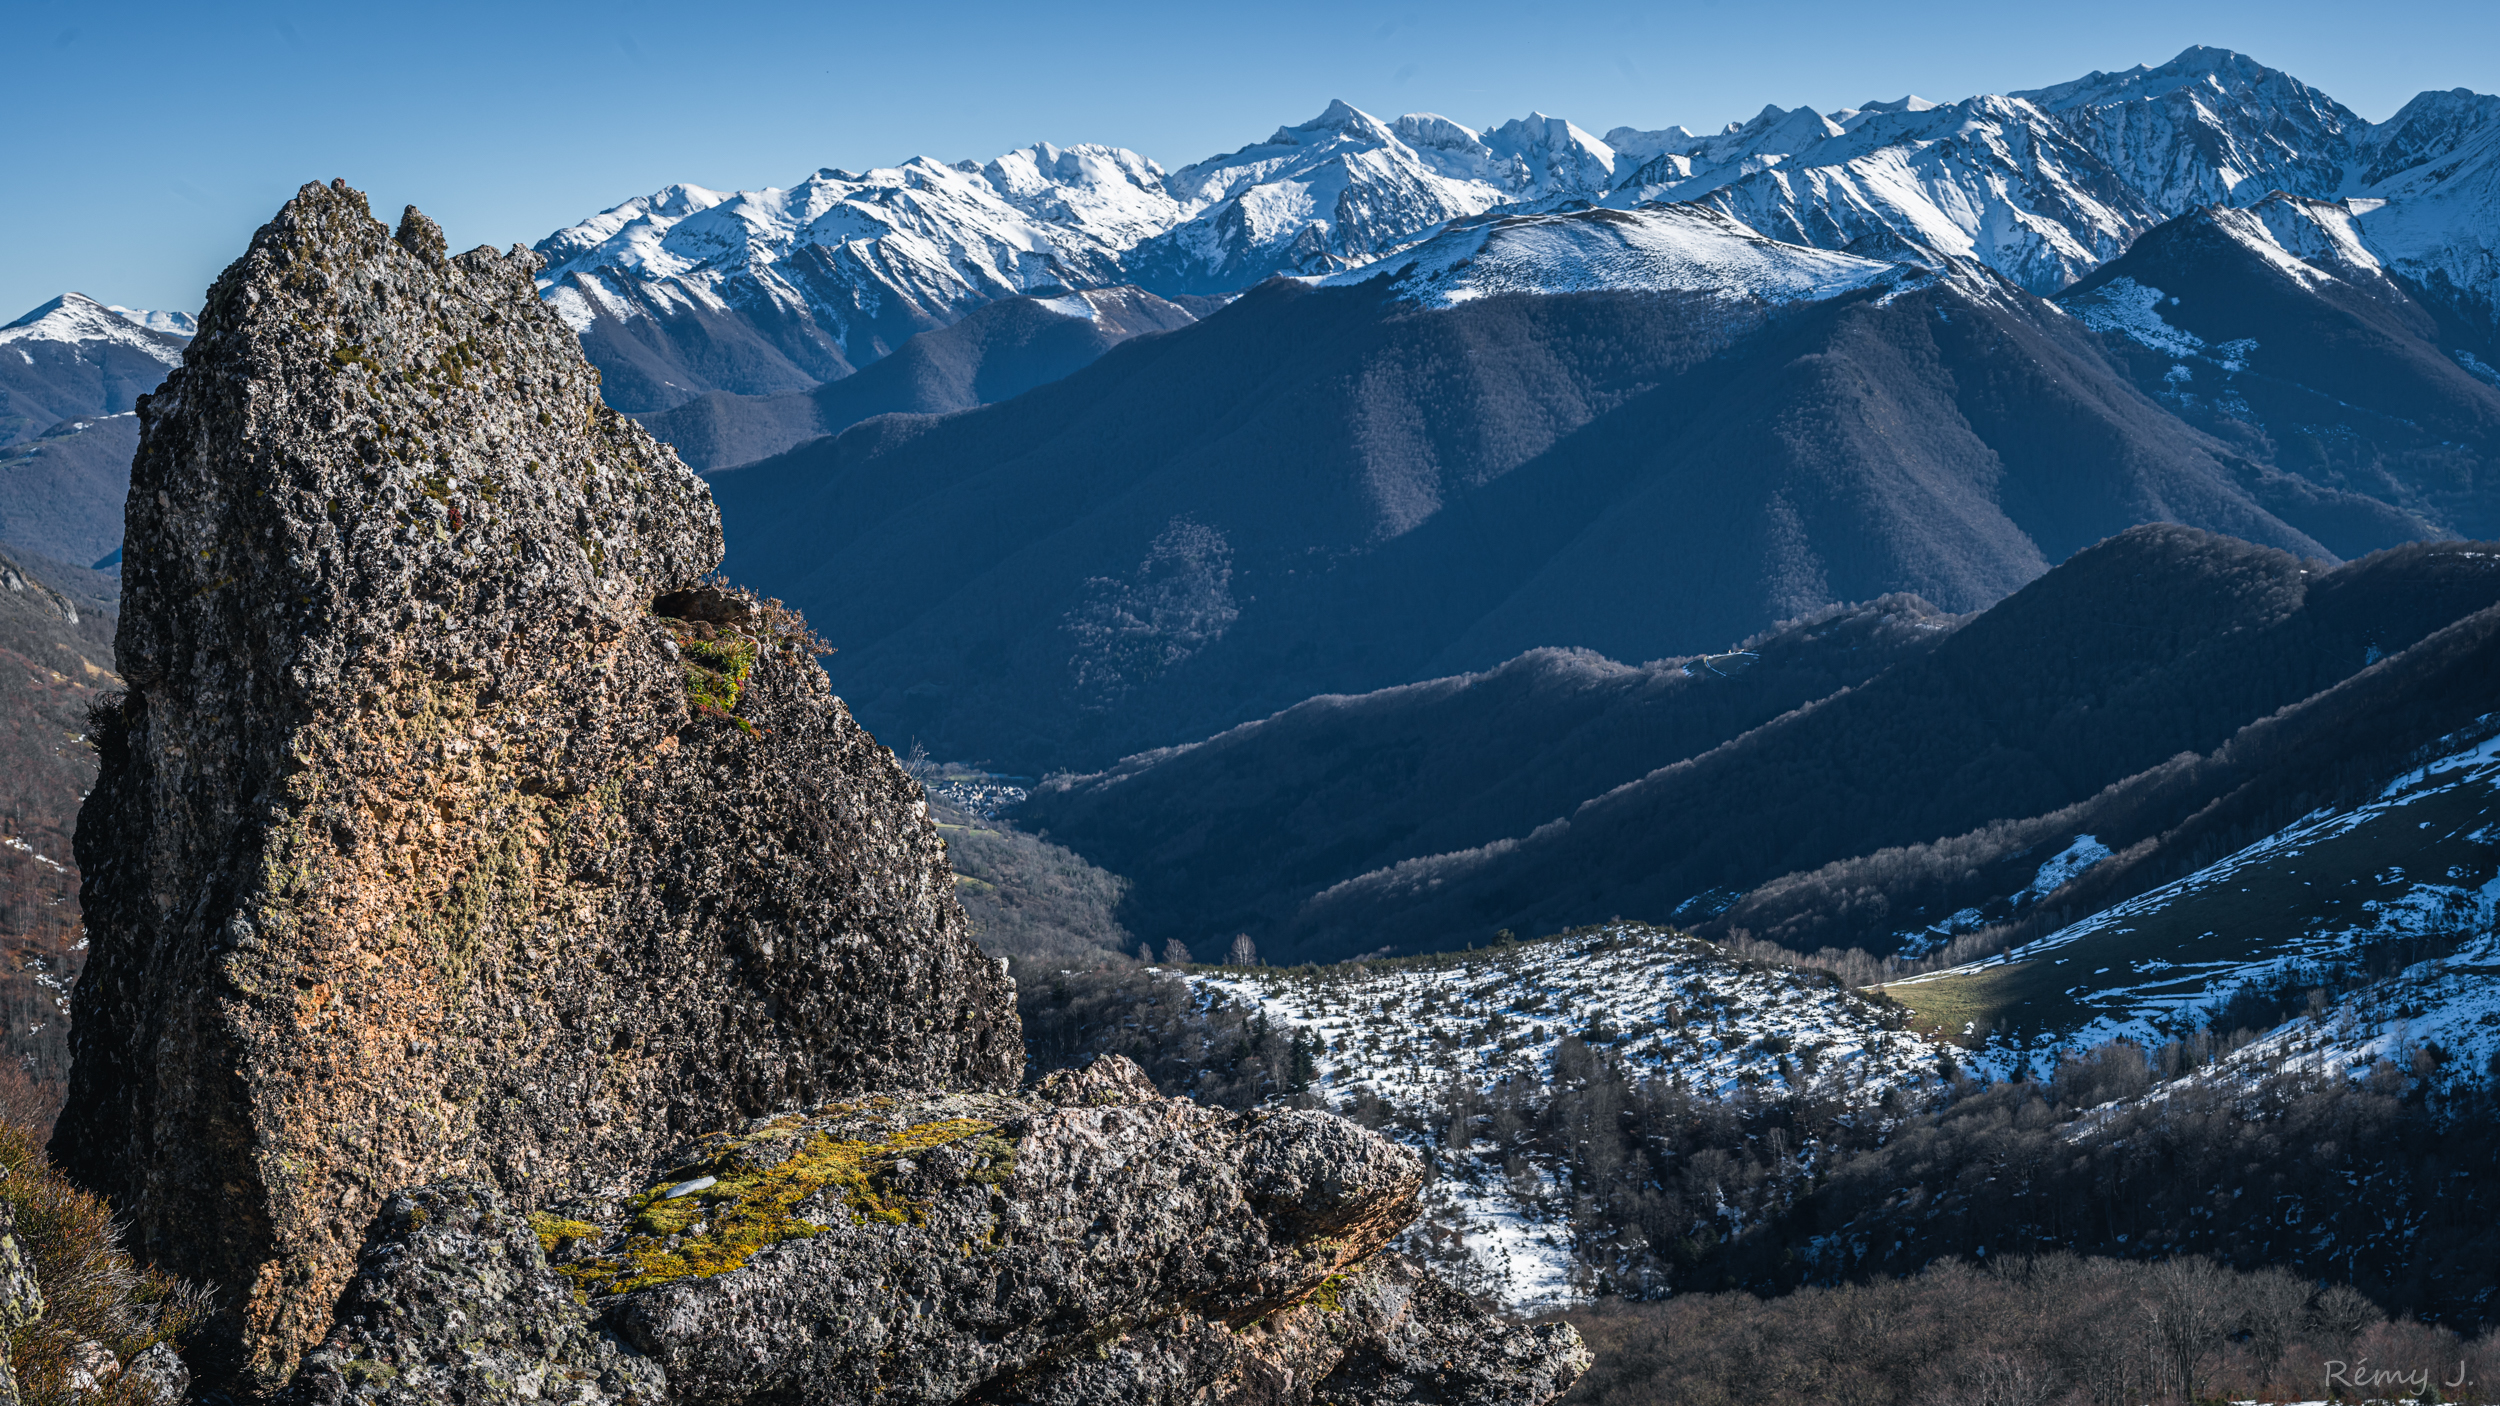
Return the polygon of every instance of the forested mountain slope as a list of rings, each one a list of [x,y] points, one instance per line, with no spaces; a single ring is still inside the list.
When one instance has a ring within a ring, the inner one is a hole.
[[[1128,927],[1162,944],[1176,937],[1213,955],[1201,935],[1278,931],[1312,893],[1372,868],[1521,835],[1654,768],[1659,759],[1696,755],[1931,650],[1961,622],[1912,596],[1816,613],[1721,654],[1625,665],[1584,650],[1532,650],[1493,669],[1358,695],[1325,695],[1198,743],[1136,754],[1099,773],[1048,778],[1014,814],[1020,825],[1053,831],[1103,868],[1134,877],[1123,910]]]
[[[2500,373],[2490,370],[2491,339],[2439,317],[2408,294],[2363,247],[2341,207],[2278,195],[2249,210],[2218,208],[2195,212],[2151,231],[2121,256],[2057,296],[2058,304],[2101,332],[2140,387],[2171,412],[2249,456],[2321,485],[2361,493],[2421,520],[2476,538],[2500,534]]]
[[[89,707],[123,682],[113,670],[114,612],[77,581],[48,582],[47,572],[73,573],[0,553],[0,743],[0,1018],[8,1022],[7,1067],[0,1070],[0,1100],[47,1121],[62,1095],[69,1065],[68,994],[85,956],[77,869],[71,844],[79,809],[97,774],[97,755],[86,739]],[[30,1098],[18,1100],[21,1077]]]
[[[1343,795],[1385,737],[1407,734],[1411,751],[1458,770],[1470,747],[1433,704],[1452,684],[1314,703],[1251,728],[1045,788],[1028,813],[1059,841],[1137,882],[1125,918],[1150,940],[1239,925],[1273,955],[1324,959],[1381,948],[1431,951],[1510,927],[1525,934],[1613,916],[1710,921],[1811,951],[1826,946],[1888,952],[1966,908],[1968,930],[2016,918],[2006,901],[2078,833],[2098,834],[2115,850],[2170,837],[2091,878],[2095,886],[2141,864],[2140,889],[2202,842],[2176,829],[2283,824],[2274,808],[2350,776],[2399,771],[2405,752],[2467,725],[2480,710],[2465,680],[2490,646],[2478,632],[2500,594],[2500,556],[2486,546],[2412,545],[2339,568],[2187,528],[2139,527],[2088,550],[1926,649],[1900,655],[1880,672],[1730,738],[1625,734],[1609,761],[1625,768],[1648,741],[1669,743],[1641,760],[1652,770],[1474,845],[1355,871],[1391,845],[1328,847],[1339,834],[1449,833],[1452,797],[1438,793],[1283,852],[1238,840]],[[2383,730],[2353,734],[2352,719],[2378,716]],[[1260,787],[1227,778],[1284,777]],[[1537,731],[1526,709],[1510,725]]]
[[[1913,591],[1950,612],[1986,608],[2078,548],[2143,521],[2179,521],[2319,558],[2347,557],[2441,531],[2398,505],[2277,470],[2191,428],[2131,384],[2089,328],[1989,276],[1900,270],[1881,285],[1782,307],[1745,289],[1483,296],[1427,308],[1389,279],[1344,289],[1272,284],[1185,331],[1127,347],[1021,399],[940,421],[881,421],[716,478],[737,573],[834,621],[834,678],[863,717],[936,753],[1026,770],[1100,766],[1127,752],[1202,736],[1319,693],[1355,692],[1488,666],[1537,646],[1580,647],[1630,661],[1714,650],[1826,603]]]
[[[999,401],[1072,373],[1132,336],[1186,326],[1196,318],[1187,308],[1132,288],[1115,288],[1045,297],[1019,297],[988,304],[947,326],[919,334],[859,373],[806,390],[771,396],[744,396],[718,390],[637,418],[699,472],[761,460],[881,413],[945,413]]]

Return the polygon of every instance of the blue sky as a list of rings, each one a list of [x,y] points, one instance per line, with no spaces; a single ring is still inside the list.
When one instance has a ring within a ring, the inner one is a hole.
[[[677,180],[724,188],[788,184],[821,165],[867,168],[917,155],[986,157],[1037,140],[1125,144],[1171,167],[1252,141],[1341,97],[1380,116],[1426,109],[1478,127],[1540,108],[1599,133],[1615,125],[1713,127],[1773,103],[1824,109],[1910,93],[1946,100],[2166,59],[2193,42],[2234,48],[2298,75],[2375,121],[2425,87],[2500,91],[2500,4],[2390,0],[2368,7],[2297,0],[2143,0],[1949,7],[1723,0],[1557,5],[1276,0],[1221,6],[991,3],[672,6],[624,0],[601,4],[143,4],[10,0],[0,10],[7,134],[0,151],[0,321],[69,288],[117,303],[191,310],[216,272],[301,181],[343,176],[389,213],[411,200],[441,220],[456,244],[531,242],[598,209]]]

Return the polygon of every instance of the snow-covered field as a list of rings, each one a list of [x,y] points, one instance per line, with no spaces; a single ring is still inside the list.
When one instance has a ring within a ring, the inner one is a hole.
[[[1394,266],[1400,293],[1425,306],[1446,307],[1483,297],[1515,293],[1554,294],[1606,290],[1653,292],[1687,291],[1778,304],[1822,299],[1919,272],[1855,255],[1778,242],[1717,211],[1690,205],[1516,216],[1449,230],[1378,264],[1323,280],[1330,284],[1358,283]]]
[[[1318,1092],[1340,1107],[1360,1090],[1430,1121],[1429,1114],[1454,1079],[1484,1091],[1509,1076],[1546,1084],[1558,1045],[1568,1036],[1617,1053],[1636,1074],[1682,1081],[1697,1092],[1723,1097],[1814,1086],[1863,1107],[1897,1087],[1911,1092],[1935,1079],[1942,1047],[1901,1027],[1901,1012],[1810,973],[1734,960],[1700,939],[1639,924],[1620,924],[1549,939],[1426,958],[1315,969],[1230,969],[1192,973],[1193,986],[1231,999],[1320,1038]],[[1495,1158],[1470,1148],[1444,1154],[1416,1235],[1458,1235],[1477,1281],[1518,1310],[1552,1306],[1575,1298],[1567,1225],[1538,1209],[1545,1187],[1514,1187]]]

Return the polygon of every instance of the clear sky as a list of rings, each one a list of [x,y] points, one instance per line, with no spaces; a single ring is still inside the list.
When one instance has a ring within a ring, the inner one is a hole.
[[[862,169],[920,155],[985,158],[1034,141],[1123,144],[1172,167],[1254,141],[1340,97],[1380,116],[1432,110],[1479,128],[1538,108],[1601,134],[1613,125],[1715,127],[1773,104],[1827,109],[1911,93],[1943,101],[2165,60],[2192,43],[2236,49],[2303,78],[2374,121],[2426,87],[2500,92],[2500,5],[2490,0],[2105,0],[2057,5],[1907,6],[1821,0],[1522,3],[1266,0],[1224,5],[1100,3],[660,4],[408,3],[122,4],[107,0],[1,2],[0,322],[68,288],[123,305],[193,310],[212,276],[302,181],[343,176],[388,217],[412,201],[441,221],[457,247],[524,242],[671,181],[734,189],[790,184],[821,165]]]

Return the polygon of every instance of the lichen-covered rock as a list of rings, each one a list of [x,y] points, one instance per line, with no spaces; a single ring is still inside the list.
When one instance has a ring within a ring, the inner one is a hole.
[[[14,1205],[0,1199],[0,1331],[22,1327],[43,1317],[45,1301],[33,1263],[17,1233]],[[5,1354],[5,1343],[0,1341],[0,1356]]]
[[[393,236],[352,189],[306,186],[214,285],[184,366],[145,402],[129,503],[118,652],[130,692],[96,719],[103,769],[77,830],[91,954],[77,994],[72,1090],[52,1147],[65,1170],[114,1200],[141,1258],[216,1287],[219,1318],[193,1358],[215,1385],[238,1371],[275,1385],[325,1330],[369,1224],[394,1190],[460,1176],[496,1185],[518,1210],[612,1193],[609,1179],[703,1129],[873,1089],[1009,1087],[1022,1059],[1008,983],[970,943],[938,838],[909,779],[831,695],[808,630],[789,614],[702,582],[722,551],[708,490],[634,423],[605,409],[572,334],[536,298],[528,252],[445,254],[440,230],[412,209]]]
[[[947,1403],[980,1398],[1128,1331],[1185,1318],[1223,1336],[1300,1302],[1379,1249],[1412,1219],[1424,1169],[1414,1152],[1328,1113],[1236,1114],[1151,1095],[1141,1098],[1074,1100],[987,1094],[876,1098],[760,1121],[739,1134],[709,1141],[603,1220],[545,1228],[566,1237],[556,1268],[594,1297],[623,1337],[662,1365],[680,1402]],[[1117,1067],[1089,1082],[1105,1089],[1143,1077]]]
[[[1523,1325],[1505,1320],[1436,1279],[1411,1259],[1387,1253],[1367,1261],[1331,1294],[1317,1295],[1291,1313],[1271,1319],[1236,1375],[1216,1397],[1232,1406],[1310,1406],[1354,1402],[1464,1403],[1468,1406],[1542,1406],[1567,1390],[1590,1365],[1591,1355],[1569,1324]]]
[[[189,1370],[171,1344],[160,1343],[137,1354],[121,1370],[119,1379],[129,1397],[154,1406],[175,1406],[185,1400],[191,1381]]]
[[[114,1353],[101,1341],[87,1340],[72,1344],[66,1356],[66,1384],[72,1396],[83,1396],[98,1393],[120,1373],[121,1365]]]
[[[16,1233],[14,1208],[8,1201],[0,1201],[0,1406],[18,1406],[21,1399],[7,1332],[34,1322],[44,1314],[45,1300],[31,1260]]]
[[[549,1271],[540,1239],[529,1222],[483,1183],[447,1182],[396,1195],[386,1205],[340,1303],[329,1338],[307,1355],[286,1400],[287,1406],[493,1406],[522,1401],[585,1406],[662,1406],[670,1399],[660,1370],[599,1331],[569,1286]]]
[[[770,1118],[689,1144],[638,1194],[532,1214],[527,1233],[483,1185],[429,1187],[388,1203],[326,1344],[310,1354],[282,1406],[669,1402],[676,1406],[1312,1406],[1361,1403],[1540,1406],[1568,1388],[1589,1359],[1570,1327],[1509,1324],[1380,1246],[1412,1218],[1423,1169],[1413,1152],[1324,1112],[1228,1113],[1157,1096],[1136,1066],[1114,1056],[1025,1093],[878,1096]]]

